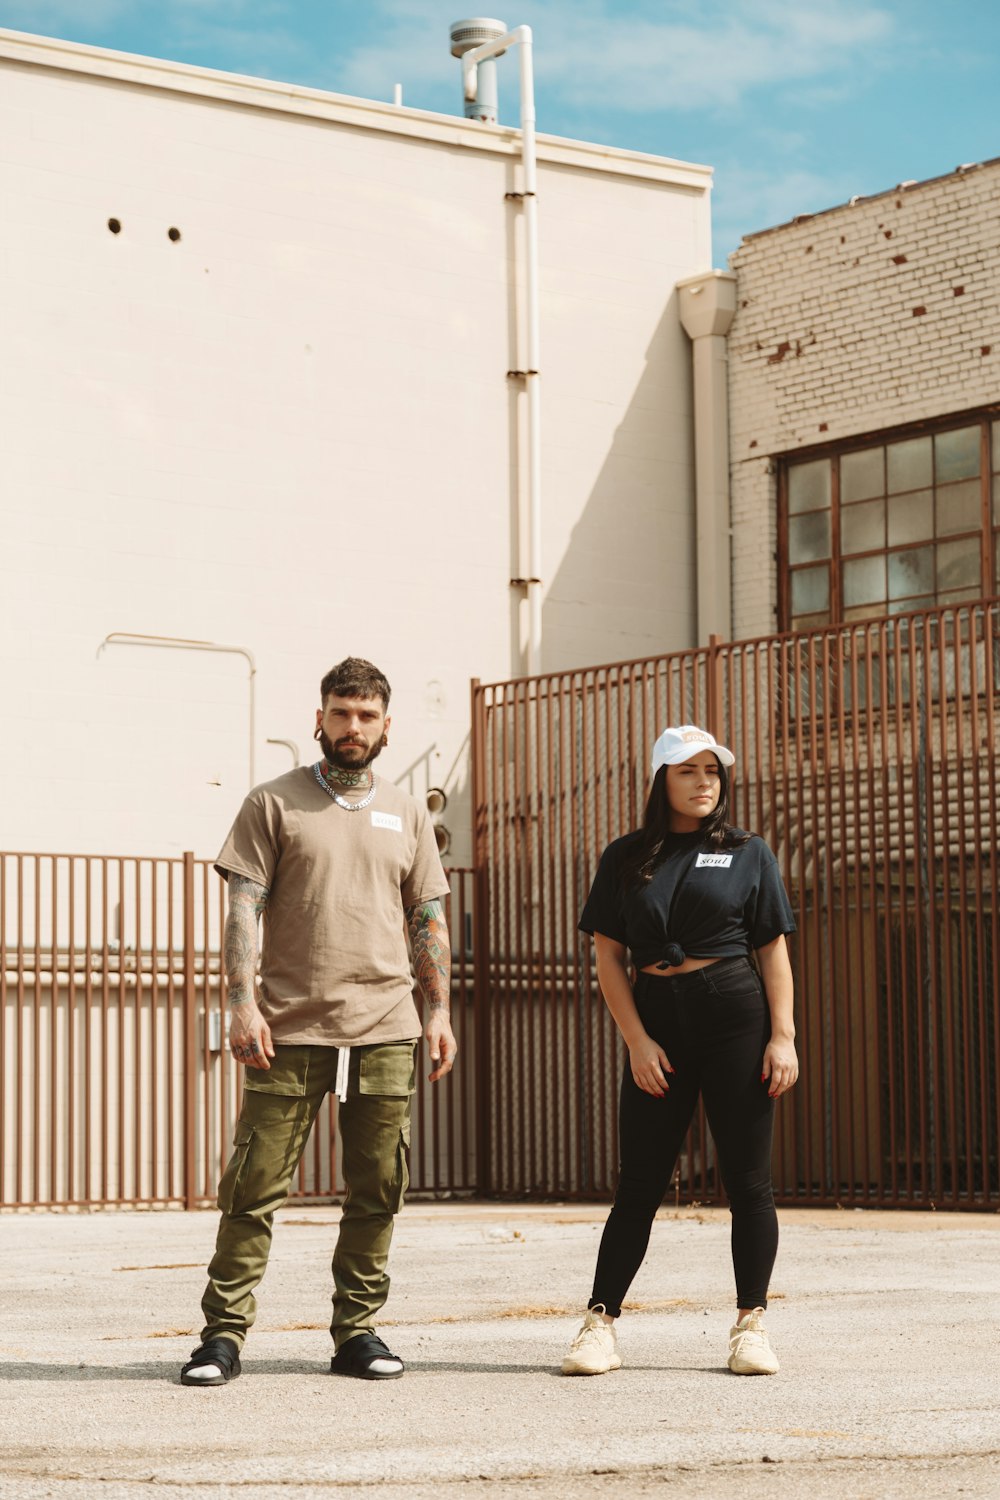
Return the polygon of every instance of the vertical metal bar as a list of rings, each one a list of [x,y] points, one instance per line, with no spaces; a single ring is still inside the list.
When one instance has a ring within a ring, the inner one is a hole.
[[[948,638],[954,617],[951,612],[939,611],[936,616],[937,636],[939,711],[940,812],[942,835],[940,870],[942,875],[940,923],[941,934],[939,959],[936,969],[942,1003],[935,1011],[938,1021],[938,1065],[936,1069],[937,1118],[939,1125],[937,1142],[935,1196],[940,1201],[950,1195],[946,1182],[954,1184],[957,1174],[955,1097],[949,1083],[954,1065],[955,1024],[952,965],[952,856],[951,811],[955,795],[953,763],[949,745]]]
[[[933,738],[935,706],[943,718],[939,682],[937,706],[934,693],[933,618],[926,614],[922,619],[922,653],[925,685],[922,696],[926,718],[921,747],[921,776],[924,798],[921,814],[921,825],[925,833],[922,878],[924,907],[924,951],[921,955],[923,987],[920,1022],[918,1029],[918,1077],[920,1116],[919,1145],[920,1187],[925,1201],[939,1195],[934,1172],[934,1154],[937,1144],[940,1118],[936,1097],[936,1081],[939,1065],[936,1018],[938,1013],[939,993],[938,979],[936,873],[938,865]]]
[[[958,1154],[965,1173],[964,1189],[958,1176],[953,1183],[954,1200],[971,1206],[975,1201],[976,1160],[974,1115],[976,1074],[972,1044],[974,1024],[972,986],[974,965],[970,951],[968,875],[971,867],[975,876],[979,876],[979,808],[977,767],[967,748],[967,741],[975,744],[974,709],[972,700],[975,678],[975,610],[960,608],[955,611],[956,731],[955,759],[958,779],[957,827],[959,852],[958,1003],[961,1011],[959,1040],[962,1056],[962,1138]],[[950,1086],[954,1097],[958,1087],[958,1079],[953,1072]],[[968,640],[964,636],[963,621],[968,623]],[[970,806],[972,837],[968,838]],[[968,667],[968,693],[966,689],[966,663]]]
[[[605,783],[605,826],[598,845],[605,845],[622,832],[617,811],[621,761],[613,755],[615,717],[620,718],[620,703],[622,688],[622,671],[618,668],[603,675],[604,716],[595,715],[595,759],[603,767]],[[616,1030],[609,1014],[603,1006],[595,1012],[600,1021],[596,1029],[596,1058],[593,1084],[600,1105],[596,1111],[594,1153],[594,1173],[591,1186],[593,1192],[599,1180],[605,1184],[610,1170],[610,1115],[613,1108],[608,1085],[612,1071],[609,1061],[609,1052],[613,1057],[614,1047],[612,1033]],[[600,1163],[600,1174],[595,1170]]]
[[[850,1034],[854,1020],[850,981],[851,967],[849,933],[850,916],[847,884],[850,838],[846,815],[848,803],[847,761],[849,750],[846,697],[849,688],[854,709],[858,700],[856,677],[852,672],[855,631],[851,628],[830,642],[836,653],[836,671],[839,687],[836,715],[837,793],[839,816],[831,818],[831,890],[836,938],[831,946],[835,959],[835,981],[831,999],[831,1056],[835,1058],[833,1100],[833,1158],[836,1165],[835,1192],[850,1201],[853,1195],[854,1125],[852,1102]],[[837,1011],[837,979],[846,990],[847,1035],[832,1021]]]
[[[983,737],[976,747],[976,760],[980,766],[985,787],[983,817],[976,822],[980,832],[980,843],[987,851],[988,887],[981,872],[976,874],[980,901],[979,915],[980,1083],[982,1106],[983,1204],[996,1204],[999,1195],[993,1190],[990,1162],[1000,1158],[1000,1026],[993,1024],[994,1052],[992,1059],[988,1048],[989,1025],[1000,989],[1000,902],[998,898],[998,853],[997,800],[992,790],[997,786],[996,749],[996,704],[994,696],[995,671],[994,646],[997,606],[990,602],[982,611],[983,668],[981,693],[982,701]],[[991,1114],[991,1075],[992,1079],[993,1109]]]
[[[879,854],[879,821],[876,815],[875,771],[877,722],[882,718],[883,706],[876,693],[875,661],[884,655],[883,629],[876,626],[865,629],[863,662],[860,667],[865,693],[865,710],[863,720],[857,720],[854,736],[858,781],[864,784],[864,804],[868,810],[863,843],[867,849],[867,864],[859,859],[855,875],[855,900],[859,938],[860,995],[862,1010],[862,1052],[857,1072],[861,1095],[860,1122],[861,1152],[859,1188],[862,1201],[869,1202],[872,1195],[872,1157],[873,1141],[877,1146],[877,1125],[873,1132],[870,1077],[873,1064],[877,1083],[880,1055],[877,1004],[878,997],[876,956],[877,945],[874,940],[875,908],[868,903],[867,896],[874,889],[873,878]],[[885,867],[887,900],[891,902],[891,876],[887,861]],[[880,824],[883,838],[886,824],[884,805]],[[859,732],[863,723],[864,737]]]
[[[122,1203],[126,1196],[125,1161],[126,1146],[125,1133],[125,1115],[126,1107],[125,1024],[127,965],[125,937],[127,932],[125,904],[126,894],[125,859],[120,857],[116,861],[117,868],[119,928],[117,952],[117,1128],[116,1145],[118,1169],[117,1179],[116,1202]]]
[[[11,1064],[8,1055],[7,1035],[8,983],[7,924],[8,920],[8,892],[7,883],[8,855],[0,852],[0,1082],[5,1092]],[[8,1207],[6,1155],[4,1143],[0,1141],[0,1206]],[[16,1060],[12,1072],[17,1073]]]
[[[815,638],[795,637],[779,658],[782,729],[795,761],[795,821],[789,820],[789,845],[793,828],[797,828],[797,872],[798,904],[796,909],[798,969],[796,974],[799,1045],[802,1060],[804,1101],[795,1101],[802,1117],[803,1185],[806,1198],[815,1196],[813,1142],[814,1105],[818,1086],[822,1081],[822,1066],[813,1066],[814,1054],[812,1044],[818,969],[816,939],[818,924],[816,845],[816,804],[806,798],[806,749],[802,731],[806,718],[806,704],[814,701]],[[816,1038],[821,1042],[822,1026],[817,1017]],[[801,664],[805,646],[806,665]]]
[[[486,691],[476,677],[470,683],[471,713],[470,758],[472,799],[473,889],[473,995],[472,1004],[475,1056],[475,1154],[477,1186],[484,1195],[493,1191],[490,1157],[491,1046],[487,1028],[491,1001],[489,990],[491,969],[490,898],[488,880],[490,857],[489,827],[486,788],[487,735],[486,728]]]
[[[148,1196],[151,1201],[160,1201],[162,1195],[159,1190],[159,1126],[161,1078],[162,1068],[158,1035],[160,968],[158,933],[159,909],[158,895],[159,885],[159,861],[154,858],[150,860],[150,885],[149,908],[150,934],[149,963],[149,1060],[150,1084],[147,1111],[147,1129],[148,1151],[147,1166]]]
[[[69,1203],[77,1201],[77,1126],[78,1098],[77,997],[76,918],[76,859],[71,854],[67,860],[68,877],[67,1014],[67,1068],[66,1199]],[[4,1075],[0,1065],[0,1079]]]
[[[1000,665],[997,659],[996,645],[1000,628],[1000,606],[994,601],[987,605],[984,622],[984,687],[987,728],[987,738],[985,750],[987,785],[992,790],[998,783],[996,732],[998,706],[997,687]],[[988,839],[991,901],[989,919],[989,950],[992,956],[989,992],[993,998],[994,1016],[1000,991],[1000,902],[998,898],[1000,871],[998,848],[1000,841],[996,796],[988,796]],[[1000,1026],[994,1020],[992,1065],[993,1099],[989,1128],[991,1143],[990,1156],[1000,1158]],[[1000,1199],[1000,1190],[990,1198],[991,1205]]]
[[[183,855],[183,935],[184,1025],[184,1207],[192,1211],[197,1205],[196,1172],[197,1106],[196,1051],[196,1013],[194,933],[194,852],[185,851]]]
[[[599,669],[592,674],[584,712],[583,765],[587,765],[587,743],[589,734],[591,749],[591,796],[584,797],[584,841],[590,867],[594,868],[601,841],[600,822],[600,799],[598,777],[599,734],[598,725]],[[603,1109],[604,1099],[595,1063],[595,1030],[601,1030],[605,1023],[604,1013],[595,1016],[592,1005],[586,1017],[583,1052],[587,1097],[592,1102],[590,1120],[594,1121]],[[579,1191],[593,1191],[598,1180],[598,1166],[595,1156],[595,1131],[581,1132],[588,1150],[579,1185]],[[593,822],[592,835],[588,837],[586,812],[592,796]]]
[[[930,686],[929,652],[925,618],[911,617],[908,622],[910,673],[912,686],[911,729],[911,784],[915,788],[913,894],[914,957],[912,989],[904,989],[904,1007],[912,994],[917,1023],[912,1028],[916,1038],[916,1053],[910,1045],[905,1048],[904,1094],[906,1141],[905,1169],[907,1201],[926,1195],[927,1148],[926,1133],[926,1025],[925,992],[930,982],[926,958],[928,946],[927,876],[932,866],[934,845],[932,817],[927,800],[927,726]]]
[[[542,839],[540,709],[542,678],[536,678],[525,685],[524,724],[525,785],[524,790],[525,871],[526,891],[525,923],[528,943],[522,1023],[524,1062],[522,1077],[525,1082],[527,1131],[526,1152],[526,1180],[533,1190],[549,1191],[542,1153],[547,1133],[544,1122],[548,1102],[536,1086],[537,1059],[541,1050],[539,1033],[548,1003],[544,973],[544,948],[540,934],[544,902],[544,872]]]
[[[65,1201],[65,1193],[60,1191],[61,1181],[57,1101],[67,1098],[67,1090],[59,1087],[60,1057],[59,998],[60,994],[58,940],[58,872],[59,856],[51,856],[50,882],[50,896],[51,908],[49,921],[50,1007],[49,1011],[50,1053],[48,1114],[50,1135],[49,1150],[49,1177],[48,1196],[53,1203]],[[71,1132],[71,1118],[67,1116],[63,1121],[65,1133],[61,1140],[67,1140]]]
[[[493,867],[496,874],[494,952],[497,956],[494,1001],[496,1012],[493,1045],[496,1068],[492,1117],[492,1148],[494,1152],[494,1179],[498,1190],[510,1185],[508,1162],[513,1131],[510,1035],[510,1009],[513,978],[513,950],[511,904],[512,879],[510,830],[509,774],[506,754],[509,696],[503,687],[496,690],[492,721],[494,765],[493,774],[494,824]]]
[[[24,859],[19,853],[16,858],[17,904],[17,985],[16,1026],[14,1056],[15,1088],[15,1112],[14,1125],[15,1147],[15,1204],[21,1204],[25,1202],[23,1187],[24,1081],[26,1071],[24,1063],[25,986],[24,891]]]
[[[174,1077],[176,1061],[176,1051],[174,1039],[177,1000],[176,983],[176,961],[175,884],[176,860],[169,860],[166,872],[165,963],[166,967],[165,1102],[165,1197],[170,1201],[180,1194],[174,1138],[174,1122],[176,1118]]]
[[[582,790],[576,783],[576,767],[579,762],[579,737],[577,733],[577,706],[582,700],[582,686],[576,672],[565,678],[564,710],[565,714],[565,753],[562,759],[562,844],[570,850],[570,878],[566,886],[573,896],[573,929],[571,933],[571,999],[568,993],[562,1018],[563,1055],[565,1060],[564,1114],[565,1128],[565,1169],[568,1192],[580,1181],[580,1134],[579,1119],[583,1111],[583,1099],[580,1084],[580,1029],[592,1004],[591,985],[591,951],[576,928],[577,903],[583,883],[592,873],[583,867],[583,852],[579,836],[579,811],[582,806]]]
[[[98,1201],[108,1201],[111,1191],[110,1134],[111,1087],[109,1045],[109,1018],[111,1005],[110,986],[110,943],[108,927],[109,873],[110,859],[103,858],[100,865],[102,885],[101,930],[101,1002],[99,1044],[99,1052],[102,1060],[100,1098],[100,1176]]]
[[[42,1092],[41,1043],[41,1009],[42,1005],[41,982],[41,857],[36,854],[33,858],[34,888],[33,910],[34,930],[34,971],[32,1017],[32,1140],[31,1149],[32,1171],[32,1201],[38,1202],[41,1197],[41,1096]]]
[[[869,784],[873,812],[870,827],[871,853],[864,902],[872,932],[871,959],[874,971],[872,1045],[875,1066],[874,1087],[879,1111],[870,1126],[875,1157],[873,1196],[880,1205],[885,1203],[885,1143],[882,1099],[888,1099],[891,1117],[894,1088],[890,1051],[883,1052],[878,975],[880,919],[884,936],[890,922],[894,903],[893,886],[894,850],[902,860],[897,837],[893,835],[888,776],[888,722],[891,708],[888,689],[887,657],[895,631],[891,623],[880,627],[877,652],[870,668],[870,686],[877,708],[870,719],[869,748],[871,766]],[[880,837],[883,844],[881,902],[877,876],[876,841]],[[886,1020],[892,1008],[888,966],[885,970]],[[875,817],[876,803],[880,809],[880,818]],[[874,751],[877,744],[877,776]]]
[[[216,915],[215,925],[219,944],[216,956],[218,971],[219,1034],[220,1042],[217,1070],[219,1107],[218,1116],[217,1160],[212,1160],[207,1145],[201,1191],[210,1197],[227,1158],[237,1118],[241,1109],[243,1077],[228,1046],[228,979],[223,954],[228,892],[228,883],[216,875],[213,864],[209,862],[205,867],[204,907],[207,919],[214,895]],[[205,946],[207,963],[209,944],[206,930]],[[206,1142],[211,1140],[206,1126]]]
[[[521,741],[522,733],[521,698],[522,684],[515,685],[508,724],[510,734],[505,760],[511,767],[512,796],[510,800],[512,835],[513,881],[514,983],[511,999],[510,1014],[511,1027],[508,1057],[517,1079],[517,1103],[512,1118],[512,1137],[511,1172],[523,1190],[526,1183],[525,1098],[523,1066],[525,954],[523,930],[525,826],[523,809]]]
[[[142,1003],[144,991],[143,974],[144,967],[142,878],[145,861],[137,858],[134,862],[135,894],[135,969],[133,999],[133,1030],[134,1080],[132,1084],[132,1132],[133,1136],[131,1198],[134,1202],[142,1196],[142,1150],[143,1124],[141,1091],[137,1082],[143,1075]]]
[[[831,975],[833,936],[829,929],[831,912],[828,903],[832,897],[832,864],[834,844],[831,822],[830,770],[828,765],[822,779],[818,762],[818,730],[832,737],[832,717],[835,712],[829,689],[833,675],[830,659],[838,638],[827,634],[819,637],[818,691],[823,694],[821,723],[812,722],[809,740],[810,777],[810,798],[815,817],[814,862],[816,880],[814,938],[816,945],[817,1001],[817,1029],[819,1040],[820,1085],[825,1110],[822,1122],[823,1161],[823,1197],[829,1202],[836,1202],[839,1194],[839,1167],[836,1150],[837,1124],[836,1101],[836,1055],[830,1020],[833,1003]],[[811,700],[813,719],[817,716],[818,701],[815,695]]]
[[[94,1109],[92,1043],[92,1029],[94,1005],[93,908],[93,859],[88,856],[84,861],[85,895],[85,950],[83,1069],[83,1148],[82,1201],[88,1204],[92,1201],[92,1117]]]
[[[725,743],[722,683],[719,662],[720,649],[722,644],[721,637],[714,633],[710,634],[706,656],[706,702],[707,730],[721,743]]]
[[[898,851],[898,890],[896,908],[898,914],[899,956],[897,963],[893,940],[893,904],[891,896],[882,903],[883,946],[886,998],[886,1089],[888,1113],[887,1137],[889,1160],[887,1195],[894,1205],[901,1201],[899,1180],[900,1148],[898,1125],[900,1106],[900,1084],[905,1061],[906,1025],[896,1026],[896,995],[905,1003],[908,970],[907,935],[913,818],[907,814],[907,795],[912,783],[905,769],[906,744],[911,737],[909,719],[903,709],[912,699],[910,674],[903,675],[902,625],[896,620],[891,629],[891,673],[889,648],[882,654],[882,722],[885,795],[887,810],[890,802],[890,784],[895,787],[896,820],[886,817],[886,835],[889,849]],[[893,709],[891,738],[889,707],[891,701]],[[877,896],[873,893],[873,905],[877,911]]]
[[[539,707],[538,773],[539,827],[545,855],[540,866],[543,876],[540,891],[539,924],[540,966],[546,973],[544,1007],[539,1026],[541,1054],[551,1068],[542,1084],[545,1120],[542,1147],[546,1183],[551,1194],[559,1191],[561,1150],[559,1069],[551,1061],[559,1057],[558,1022],[565,975],[564,945],[561,940],[559,886],[564,851],[556,837],[557,804],[554,747],[554,731],[559,717],[557,679],[551,675],[538,681],[536,690]],[[544,715],[541,709],[544,694]]]
[[[796,742],[791,731],[789,696],[787,688],[789,655],[787,646],[777,657],[777,667],[771,665],[771,650],[765,649],[764,660],[767,665],[766,704],[768,721],[780,726],[780,751],[775,747],[778,758],[769,765],[772,794],[771,799],[775,807],[774,845],[781,854],[781,874],[789,892],[794,890],[791,868],[792,809],[793,803],[790,764]],[[797,1133],[795,1127],[800,1100],[794,1097],[779,1114],[777,1168],[794,1195],[797,1181],[796,1158]],[[790,959],[794,962],[797,956],[795,946],[790,944]],[[754,651],[753,658],[755,666],[759,663],[761,652]],[[802,1001],[800,985],[797,999],[800,1010]],[[748,653],[744,649],[740,659],[745,663]],[[765,779],[758,773],[758,787]],[[797,826],[802,827],[801,817]]]
[[[457,1047],[463,1048],[465,1042],[464,1027],[465,1015],[464,970],[465,894],[464,871],[451,871],[452,890],[448,899],[448,926],[452,951],[457,959],[457,976],[455,972],[456,965],[453,957],[451,995],[455,996],[457,978],[457,1004],[452,1000],[451,1006]],[[446,1187],[453,1192],[458,1185],[456,1178],[456,1135],[460,1129],[464,1140],[464,1111],[461,1107],[464,1090],[465,1069],[461,1067],[459,1078],[450,1084],[445,1147],[446,1155]],[[454,939],[456,915],[456,905],[459,940],[457,948]],[[456,1090],[458,1094],[458,1109],[455,1103]]]

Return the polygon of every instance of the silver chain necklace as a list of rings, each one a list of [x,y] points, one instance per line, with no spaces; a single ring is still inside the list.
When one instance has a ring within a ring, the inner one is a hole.
[[[372,776],[372,784],[368,792],[360,801],[354,802],[347,800],[332,788],[324,776],[321,769],[321,763],[315,763],[312,770],[319,785],[333,800],[340,807],[350,812],[357,812],[370,805],[375,796],[376,786],[373,773]]]

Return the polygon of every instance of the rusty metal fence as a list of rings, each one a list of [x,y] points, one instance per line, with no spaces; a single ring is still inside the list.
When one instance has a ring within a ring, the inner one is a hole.
[[[180,1203],[192,1208],[211,1200],[229,1150],[240,1101],[241,1073],[226,1047],[226,998],[220,951],[225,889],[206,860],[5,853],[0,854],[0,1207]],[[472,1070],[460,1068],[445,1084],[430,1087],[421,1066],[414,1109],[411,1179],[413,1192],[470,1191],[477,1181]],[[460,1048],[472,1055],[476,1046],[470,946],[474,914],[471,870],[450,870],[449,918],[454,941],[453,1023]],[[329,1198],[339,1192],[335,1101],[327,1101],[315,1125],[292,1195],[300,1199]]]
[[[641,821],[652,742],[666,723],[699,722],[734,749],[733,818],[764,837],[777,853],[798,919],[793,949],[802,1080],[778,1110],[774,1182],[782,1203],[993,1208],[1000,1206],[997,728],[1000,699],[1000,602],[989,601],[812,632],[710,646],[682,654],[473,687],[474,815],[480,890],[476,952],[480,1059],[479,1188],[489,1193],[590,1197],[610,1194],[616,1175],[616,1100],[624,1049],[598,996],[591,943],[575,929],[603,845]],[[705,1119],[697,1118],[681,1159],[674,1192],[685,1201],[717,1199],[721,1190]]]
[[[454,1025],[465,1063],[442,1088],[420,1081],[414,1107],[412,1191],[603,1198],[613,1190],[616,1170],[616,1101],[623,1047],[597,992],[591,946],[575,926],[602,846],[641,820],[652,741],[667,722],[702,722],[735,750],[734,820],[761,833],[777,853],[799,922],[792,946],[803,1079],[778,1110],[774,1181],[783,1203],[1000,1208],[1000,911],[998,907],[997,723],[1000,706],[1000,601],[987,601],[814,632],[723,644],[674,655],[472,688],[476,868],[450,871]],[[204,860],[0,853],[0,1206],[210,1202],[231,1141],[241,1082],[225,1043],[225,991],[220,959],[224,890]],[[296,1197],[335,1197],[339,1187],[335,1104],[321,1112],[298,1174]],[[674,1185],[679,1201],[710,1201],[722,1196],[711,1140],[700,1116],[691,1130]]]

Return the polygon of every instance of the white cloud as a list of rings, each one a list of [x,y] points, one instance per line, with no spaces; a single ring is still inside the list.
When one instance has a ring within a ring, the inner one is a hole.
[[[807,80],[829,80],[869,61],[893,34],[891,13],[853,0],[804,0],[796,7],[779,0],[731,0],[727,3],[634,4],[627,9],[606,0],[525,0],[514,19],[527,21],[535,28],[537,80],[553,99],[576,108],[593,106],[640,114],[738,106],[747,94],[763,88],[782,89]],[[454,0],[373,0],[368,12],[385,20],[384,43],[360,45],[337,59],[338,87],[350,92],[384,94],[387,80],[400,79],[420,88],[439,84],[446,75],[448,23],[456,18]]]

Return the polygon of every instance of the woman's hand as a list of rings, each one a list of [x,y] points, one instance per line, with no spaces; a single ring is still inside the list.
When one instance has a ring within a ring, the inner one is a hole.
[[[656,1097],[663,1097],[669,1088],[665,1075],[674,1071],[665,1052],[647,1033],[629,1047],[629,1057],[633,1079],[640,1089]]]
[[[794,1043],[791,1039],[771,1038],[765,1050],[762,1071],[762,1082],[769,1082],[769,1097],[776,1098],[789,1090],[796,1082],[799,1072],[799,1066]]]

